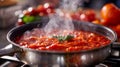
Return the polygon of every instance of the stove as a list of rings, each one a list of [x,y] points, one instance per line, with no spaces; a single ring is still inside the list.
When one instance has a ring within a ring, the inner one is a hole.
[[[102,62],[92,67],[120,67],[120,45],[113,44],[115,45],[113,46],[111,51],[111,55],[108,57]],[[29,65],[25,64],[17,59],[15,55],[14,56],[10,57],[12,56],[4,56],[0,57],[0,67],[31,67]],[[37,67],[39,67],[38,65]],[[41,66],[40,65],[40,67],[41,67]]]

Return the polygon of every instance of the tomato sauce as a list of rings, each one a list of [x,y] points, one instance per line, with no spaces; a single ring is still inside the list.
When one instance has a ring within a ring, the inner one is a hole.
[[[104,36],[100,35],[96,33],[83,31],[72,31],[64,30],[63,29],[62,34],[60,34],[53,32],[52,35],[45,35],[45,32],[39,29],[37,29],[35,30],[30,31],[26,34],[25,32],[22,36],[16,38],[16,41],[15,42],[19,44],[21,46],[37,50],[42,50],[57,51],[65,51],[67,52],[74,51],[89,50],[101,47],[107,45],[111,42],[109,39]],[[66,36],[68,36],[69,35],[68,39],[69,37],[68,41]],[[61,38],[57,38],[58,35],[58,37],[59,37]],[[38,35],[35,34],[40,34]],[[55,36],[57,37],[52,37]],[[71,35],[71,39],[70,37]],[[62,39],[63,37],[63,41]],[[65,39],[66,37],[66,41]]]

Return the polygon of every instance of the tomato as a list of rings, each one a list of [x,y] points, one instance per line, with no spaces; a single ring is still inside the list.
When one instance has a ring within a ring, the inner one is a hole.
[[[119,39],[120,37],[120,25],[117,25],[116,27],[116,31],[118,35]]]
[[[83,14],[80,15],[80,19],[83,21],[90,21],[90,22],[96,19],[96,15],[94,10],[88,9],[89,10],[85,10],[84,9]]]
[[[46,11],[48,14],[54,13],[56,12],[52,9],[48,8]]]
[[[40,16],[42,16],[52,13],[54,13],[54,10],[52,5],[48,3],[43,4],[45,5],[40,5],[37,7],[37,11],[38,11]]]
[[[23,19],[18,19],[18,21],[16,25],[19,26],[25,24],[22,20]]]
[[[33,16],[39,15],[37,14],[39,13],[34,7],[33,10],[32,8],[30,12],[29,10],[29,14]]]
[[[71,18],[75,20],[80,20],[79,15],[80,17],[80,14],[76,12],[77,13],[71,13]]]
[[[34,8],[33,7],[29,7],[28,9],[23,11],[24,16],[25,15],[34,16],[38,15],[38,11]]]
[[[50,14],[50,13],[54,13],[54,8],[52,4],[46,3],[44,4],[44,8],[45,8],[47,13]]]
[[[43,5],[45,9],[54,9],[53,5],[49,3],[46,3]]]
[[[40,5],[36,8],[38,12],[45,12],[46,10],[43,5]]]
[[[45,15],[47,14],[46,9],[46,7],[45,9],[43,5],[39,5],[36,9],[39,13],[40,15],[41,13]]]
[[[95,19],[97,20],[92,21],[92,23],[98,24],[102,24],[101,23],[99,19]]]
[[[114,4],[110,3],[107,4],[102,7],[100,14],[101,12],[101,15],[102,21],[101,21],[103,25],[115,25],[120,24],[120,9],[115,6]]]
[[[86,9],[88,10],[79,10],[76,12],[71,14],[72,19],[76,20],[85,21],[91,22],[92,21],[96,19],[96,15],[94,10],[90,9]]]
[[[108,26],[111,28],[117,33],[119,39],[120,37],[120,23],[119,25],[113,26]]]

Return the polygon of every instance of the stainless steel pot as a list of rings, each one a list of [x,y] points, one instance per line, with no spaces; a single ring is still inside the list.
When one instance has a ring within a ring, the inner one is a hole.
[[[13,47],[0,50],[0,54],[1,56],[9,53],[15,53],[17,54],[17,58],[21,60],[21,61],[30,65],[33,67],[35,66],[36,67],[36,66],[45,67],[84,67],[93,65],[103,61],[104,59],[110,55],[111,49],[111,45],[117,38],[116,33],[110,29],[106,27],[90,23],[84,22],[80,22],[74,21],[74,26],[76,30],[83,30],[97,33],[105,36],[111,40],[111,43],[110,43],[106,46],[91,50],[87,50],[75,52],[64,52],[42,51],[35,50],[23,47],[18,44],[14,42],[14,39],[18,36],[22,35],[25,31],[30,30],[34,28],[39,27],[41,28],[45,26],[46,22],[33,23],[24,25],[19,27],[16,27],[9,31],[8,35],[7,33],[7,38],[10,43],[11,43]]]

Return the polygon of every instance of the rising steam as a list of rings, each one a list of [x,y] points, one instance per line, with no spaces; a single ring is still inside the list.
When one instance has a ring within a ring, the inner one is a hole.
[[[64,9],[65,10],[72,11],[76,11],[79,5],[80,5],[80,1],[82,0],[62,0],[62,2],[60,8]]]
[[[57,10],[56,8],[56,13],[53,15],[51,15],[49,16],[50,20],[46,26],[44,28],[45,33],[46,31],[46,35],[50,35],[48,34],[52,35],[50,34],[52,31],[56,31],[57,29],[57,33],[63,33],[60,31],[65,30],[74,30],[74,26],[72,20],[70,16],[70,12],[73,11],[77,10],[79,2],[79,0],[63,0],[61,5]],[[65,14],[64,11],[67,11]]]

